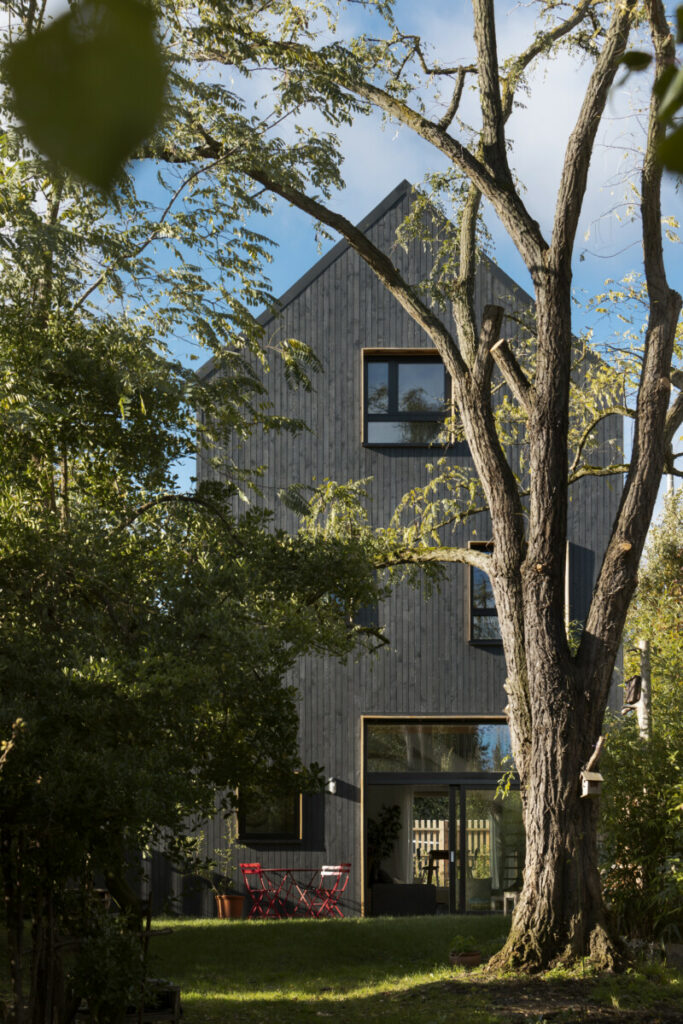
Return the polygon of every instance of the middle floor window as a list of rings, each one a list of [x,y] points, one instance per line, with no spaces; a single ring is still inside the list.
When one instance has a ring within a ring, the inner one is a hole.
[[[364,442],[370,445],[395,445],[428,446],[440,442],[450,404],[450,381],[441,358],[435,353],[406,353],[366,352],[364,356]]]

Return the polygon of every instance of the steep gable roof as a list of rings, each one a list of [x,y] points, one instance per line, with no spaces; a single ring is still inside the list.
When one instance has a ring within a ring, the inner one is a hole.
[[[256,318],[256,322],[262,326],[266,326],[278,317],[280,311],[295,299],[351,247],[346,239],[341,239],[323,256],[310,267],[302,276],[274,301],[272,309],[265,310]],[[382,201],[357,223],[356,227],[365,233],[380,221],[394,207],[412,192],[413,186],[407,179],[403,179]],[[533,305],[535,301],[506,272],[484,255],[483,259],[495,266],[496,277],[523,301]],[[200,377],[210,376],[214,369],[215,359],[212,357],[197,370]]]

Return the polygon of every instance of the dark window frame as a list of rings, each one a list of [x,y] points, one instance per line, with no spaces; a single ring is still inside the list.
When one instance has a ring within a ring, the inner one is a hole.
[[[301,792],[291,794],[295,809],[295,825],[293,831],[262,832],[250,830],[248,826],[248,798],[245,806],[240,808],[237,815],[238,825],[238,841],[253,847],[266,844],[283,844],[294,845],[301,844],[303,840],[303,794]]]
[[[452,413],[452,394],[450,377],[438,352],[431,349],[393,349],[363,349],[362,354],[362,402],[363,444],[368,447],[415,448],[444,448],[451,440],[437,441],[370,441],[368,435],[368,423],[429,423],[442,424]],[[444,408],[442,413],[436,410],[415,411],[403,411],[398,409],[398,366],[403,363],[433,363],[442,366],[444,374]],[[389,371],[387,403],[388,407],[386,412],[368,412],[368,366],[373,363],[388,363]]]
[[[485,637],[475,636],[473,626],[475,618],[498,618],[498,611],[495,605],[491,608],[475,607],[474,601],[475,597],[474,572],[477,567],[470,565],[468,569],[468,594],[467,598],[468,620],[467,638],[469,643],[475,646],[482,647],[492,646],[498,648],[502,647],[502,638]],[[469,549],[483,551],[490,553],[493,549],[493,541],[471,541],[467,544]]]

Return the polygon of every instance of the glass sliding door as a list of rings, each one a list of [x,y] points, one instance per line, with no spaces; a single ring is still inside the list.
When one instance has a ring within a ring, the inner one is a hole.
[[[503,910],[504,893],[521,890],[525,851],[525,842],[520,793],[512,791],[504,798],[497,797],[494,789],[473,789],[467,788],[464,802],[464,823],[461,818],[461,830],[464,834],[464,891],[466,912],[487,912]]]
[[[364,855],[366,862],[366,905],[379,906],[371,891],[377,884],[384,887],[382,898],[387,901],[386,886],[404,887],[403,904],[432,908],[411,911],[421,913],[437,913],[502,913],[506,896],[521,889],[525,850],[520,794],[515,785],[505,798],[495,796],[501,775],[511,767],[510,739],[507,724],[499,719],[479,720],[468,719],[368,718],[364,726]],[[400,891],[393,892],[393,904],[400,905]],[[388,845],[380,839],[394,827]]]
[[[459,874],[459,866],[457,854],[457,830],[456,825],[458,816],[457,787],[451,786],[440,789],[424,787],[414,787],[412,810],[412,830],[414,881],[434,885],[436,889],[436,913],[455,912],[457,902],[457,882]]]

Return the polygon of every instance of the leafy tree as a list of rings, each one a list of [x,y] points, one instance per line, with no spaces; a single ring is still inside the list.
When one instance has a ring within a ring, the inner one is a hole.
[[[650,641],[652,721],[652,734],[648,742],[639,736],[634,714],[626,723],[613,722],[609,730],[605,770],[606,782],[602,824],[604,891],[625,933],[648,939],[654,935],[676,935],[683,909],[683,772],[683,632],[681,619],[683,606],[683,491],[668,493],[662,517],[652,529],[634,601],[629,612],[625,637],[629,654],[626,661],[628,675],[639,671],[633,648],[641,638]]]
[[[0,864],[16,1021],[68,1021],[91,974],[88,958],[94,949],[109,956],[111,991],[100,990],[103,1020],[126,995],[133,953],[127,923],[138,931],[140,908],[123,879],[130,854],[153,842],[180,854],[187,817],[213,813],[217,787],[230,803],[241,781],[272,790],[316,784],[317,770],[298,761],[296,697],[282,679],[303,652],[328,651],[345,657],[369,632],[349,625],[348,610],[376,600],[376,579],[355,537],[288,536],[273,530],[266,511],[234,512],[245,475],[234,472],[227,450],[254,429],[301,429],[269,408],[257,367],[265,366],[266,350],[249,308],[269,299],[260,268],[267,255],[265,240],[240,223],[259,203],[225,167],[207,189],[200,169],[186,173],[160,205],[138,197],[135,176],[122,175],[107,200],[36,154],[4,110],[0,174],[0,430],[3,438],[0,483],[0,735],[4,738],[0,795]],[[175,465],[206,443],[221,451],[222,483],[186,495],[176,486]],[[192,339],[214,358],[219,373],[205,382],[170,355],[179,335]],[[315,363],[305,347],[285,339],[279,350],[293,383],[307,384],[306,367]],[[103,876],[124,910],[116,925],[93,905],[94,878]],[[31,920],[31,945],[24,943],[24,920]]]
[[[460,427],[469,445],[479,484],[444,468],[417,500],[421,513],[408,530],[394,521],[394,553],[377,555],[379,564],[431,565],[459,561],[474,565],[490,577],[498,610],[508,673],[506,686],[514,754],[523,789],[527,850],[525,882],[508,941],[494,965],[533,968],[586,955],[599,965],[615,966],[621,957],[602,900],[597,859],[595,805],[580,798],[580,768],[588,762],[600,734],[615,659],[664,463],[672,463],[671,442],[683,416],[683,393],[671,400],[671,385],[680,388],[681,375],[671,366],[681,299],[668,285],[663,259],[660,196],[662,172],[655,153],[663,134],[656,97],[650,107],[639,191],[643,239],[642,350],[632,407],[634,438],[631,460],[591,458],[591,438],[609,415],[623,411],[624,399],[595,393],[578,424],[569,413],[575,347],[572,342],[572,264],[576,233],[598,126],[632,33],[639,23],[650,30],[657,79],[674,65],[675,45],[660,0],[614,4],[580,0],[570,6],[539,2],[539,26],[524,50],[502,62],[497,52],[494,0],[472,0],[475,61],[447,66],[432,58],[428,40],[400,26],[401,7],[388,0],[361,0],[354,6],[373,16],[370,33],[351,38],[341,20],[342,3],[275,0],[266,4],[203,2],[187,17],[185,4],[163,4],[169,52],[177,68],[207,69],[202,87],[177,93],[177,116],[185,129],[160,136],[148,152],[181,168],[224,160],[271,194],[281,197],[348,241],[439,351],[450,374]],[[432,147],[438,165],[402,234],[439,247],[433,278],[417,287],[405,279],[391,256],[330,206],[332,190],[341,186],[342,153],[333,131],[377,110]],[[509,163],[507,125],[533,65],[563,49],[593,67],[577,120],[567,144],[551,233],[547,237],[530,212]],[[564,565],[569,487],[584,475],[625,472],[624,491],[580,643],[569,642],[565,631]],[[475,320],[474,287],[478,244],[487,242],[480,215],[486,198],[529,270],[535,292],[534,355],[508,339],[504,309],[489,305],[481,324]],[[475,507],[478,493],[492,514],[493,552],[461,550],[441,541],[435,527]],[[241,81],[266,74],[273,101],[267,134],[252,130],[267,118],[251,115],[235,94]],[[523,473],[516,475],[507,457],[496,382],[502,378],[509,389],[505,407],[525,439]],[[471,128],[458,117],[465,84],[478,90],[481,123]],[[586,378],[600,378],[597,361],[584,366]],[[288,118],[298,120],[296,132],[276,131]],[[316,110],[316,127],[306,128],[305,110]],[[435,209],[446,213],[445,223],[427,212]],[[463,496],[468,506],[458,514],[457,499]],[[453,332],[445,312],[452,313],[458,331]]]

